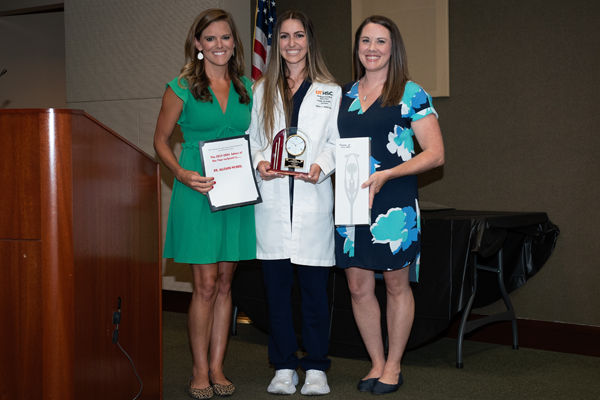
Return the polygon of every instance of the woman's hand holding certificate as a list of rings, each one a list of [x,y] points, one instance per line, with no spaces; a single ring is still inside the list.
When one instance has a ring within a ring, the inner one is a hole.
[[[212,212],[230,208],[238,207],[262,202],[255,179],[250,156],[250,149],[247,135],[199,142],[200,153],[203,169],[206,176],[211,174],[212,178],[202,178],[206,183],[197,183],[196,186],[204,188],[199,192],[207,194]],[[207,187],[213,179],[221,183],[217,186]]]

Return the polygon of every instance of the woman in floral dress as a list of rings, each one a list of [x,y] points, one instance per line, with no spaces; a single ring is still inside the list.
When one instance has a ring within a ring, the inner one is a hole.
[[[357,384],[360,391],[382,394],[396,391],[403,383],[400,363],[414,319],[414,301],[409,282],[418,280],[420,253],[420,216],[417,185],[417,174],[444,164],[444,150],[442,137],[430,96],[409,78],[404,46],[398,27],[386,17],[373,16],[366,19],[356,31],[353,55],[353,72],[355,81],[344,87],[338,122],[340,138],[371,137],[371,177],[361,185],[370,189],[371,226],[341,226],[337,228],[336,243],[337,266],[345,269],[351,293],[354,316],[372,362],[372,370]],[[387,321],[389,344],[387,361],[385,357],[380,324],[381,312],[374,292],[375,286],[374,272],[383,273],[387,292]],[[413,137],[417,139],[422,151],[415,156]]]

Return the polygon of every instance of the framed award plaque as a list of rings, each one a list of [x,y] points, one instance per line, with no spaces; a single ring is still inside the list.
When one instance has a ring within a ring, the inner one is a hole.
[[[308,175],[312,161],[312,145],[310,137],[296,127],[292,127],[281,130],[273,139],[271,161],[271,171],[281,174],[290,175]]]

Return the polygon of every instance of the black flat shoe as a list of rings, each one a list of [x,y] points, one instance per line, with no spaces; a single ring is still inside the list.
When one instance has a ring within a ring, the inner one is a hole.
[[[398,379],[398,383],[394,385],[382,383],[378,379],[375,383],[371,391],[371,393],[375,395],[386,394],[396,392],[403,383],[403,379],[402,374],[400,374]]]
[[[373,387],[378,380],[380,378],[368,378],[370,379],[362,380],[358,383],[357,387],[360,392],[371,392],[373,388]]]

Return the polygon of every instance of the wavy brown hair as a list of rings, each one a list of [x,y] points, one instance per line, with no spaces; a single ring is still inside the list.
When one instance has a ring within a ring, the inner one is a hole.
[[[286,20],[295,19],[302,23],[307,39],[307,55],[304,76],[312,82],[331,83],[337,84],[336,80],[327,69],[322,53],[318,44],[316,34],[312,22],[304,12],[295,10],[289,10],[279,15],[274,29],[272,45],[270,52],[267,70],[258,82],[263,84],[263,95],[261,107],[262,123],[268,143],[272,143],[275,126],[275,113],[282,110],[278,100],[280,96],[283,104],[283,111],[287,121],[289,122],[293,108],[291,92],[288,82],[290,72],[285,61],[281,55],[280,38],[281,26]]]
[[[363,28],[370,23],[378,24],[384,27],[390,32],[391,44],[391,52],[388,70],[386,80],[381,95],[381,107],[394,106],[400,104],[403,96],[406,83],[410,80],[408,69],[405,47],[399,30],[397,26],[393,21],[386,17],[377,15],[373,15],[365,19],[358,29],[355,35],[353,54],[353,80],[357,80],[365,75],[365,69],[360,61],[358,53],[358,49]]]
[[[228,63],[228,74],[239,97],[239,102],[246,105],[250,103],[250,97],[243,83],[242,78],[245,69],[243,46],[241,42],[239,34],[231,14],[226,11],[219,9],[207,9],[197,16],[189,31],[185,44],[185,57],[186,63],[179,76],[178,82],[180,87],[187,88],[182,84],[182,80],[186,81],[187,87],[196,99],[203,102],[212,102],[213,98],[208,88],[210,84],[210,80],[206,74],[204,60],[198,60],[197,56],[199,52],[195,45],[195,39],[200,40],[203,31],[211,24],[218,21],[223,21],[227,22],[231,30],[235,46],[234,53]]]

